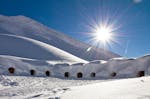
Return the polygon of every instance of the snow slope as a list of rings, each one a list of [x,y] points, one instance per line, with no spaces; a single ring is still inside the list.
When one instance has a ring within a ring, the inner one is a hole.
[[[8,76],[4,76],[0,81],[7,80],[11,79],[12,81],[17,83],[17,85],[12,85],[14,86],[8,84],[7,86],[3,85],[0,84],[0,99],[149,99],[150,97],[150,78],[149,76],[145,77],[128,79],[114,80],[69,80],[65,80],[54,78],[32,77]]]
[[[62,95],[58,96],[61,98],[59,99],[150,99],[150,77],[143,77],[141,78],[127,79],[111,81],[99,83],[92,84],[78,87],[74,87],[70,88],[70,91],[68,91]]]
[[[42,24],[36,21],[24,16],[6,16],[0,15],[0,34],[6,34],[17,35],[26,37],[34,39],[51,45],[65,51],[70,53],[76,56],[86,60],[93,60],[97,59],[106,60],[111,59],[109,58],[119,57],[119,55],[113,53],[99,48],[92,47],[90,51],[87,51],[87,49],[91,47],[90,45],[80,42],[62,33],[60,33],[54,30],[50,29]]]
[[[54,60],[58,61],[56,60],[62,61],[60,60],[64,61],[77,62],[86,62],[86,61],[68,53],[51,45],[35,40],[30,38],[18,36],[7,34],[0,34],[0,55],[6,55],[22,57],[34,59],[43,60]]]

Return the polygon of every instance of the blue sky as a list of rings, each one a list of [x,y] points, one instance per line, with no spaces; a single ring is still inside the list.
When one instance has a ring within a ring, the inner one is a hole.
[[[111,44],[107,49],[119,54],[123,56],[132,57],[136,57],[141,56],[146,54],[150,54],[150,20],[150,0],[0,0],[0,14],[5,15],[11,16],[18,15],[22,15],[27,16],[36,20],[46,25],[51,28],[55,29],[73,37],[81,41],[92,44],[92,42],[90,42],[89,33],[91,30],[90,25],[94,26],[96,22],[98,24],[107,19],[109,19],[109,23],[115,23],[114,27],[120,27],[115,31],[117,36],[116,39],[119,42],[116,44]]]

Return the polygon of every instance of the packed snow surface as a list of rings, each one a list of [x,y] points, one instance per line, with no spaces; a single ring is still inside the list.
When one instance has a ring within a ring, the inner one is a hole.
[[[17,83],[17,85],[13,86],[5,86],[0,84],[0,99],[149,99],[150,97],[150,77],[147,76],[147,77],[125,79],[115,80],[70,80],[64,79],[66,80],[56,78],[52,78],[48,77],[47,78],[39,77],[33,77],[15,76],[7,76],[3,77],[6,79],[10,79]]]
[[[126,79],[121,80],[109,81],[98,83],[91,84],[83,86],[74,87],[70,88],[70,91],[68,91],[59,97],[62,97],[59,99],[150,99],[150,77],[141,77],[143,78]]]
[[[55,96],[55,94],[61,94],[70,89],[69,87],[74,86],[79,86],[88,84],[98,82],[102,82],[98,80],[68,80],[66,79],[64,80],[56,78],[46,77],[35,77],[17,76],[4,76],[0,78],[1,80],[0,79],[0,99],[6,99],[10,98],[15,99],[31,99],[36,96],[40,96],[40,99],[48,99]],[[7,80],[12,80],[12,82],[6,86],[2,84],[1,83],[2,82]],[[16,85],[12,85],[13,82],[17,83]]]

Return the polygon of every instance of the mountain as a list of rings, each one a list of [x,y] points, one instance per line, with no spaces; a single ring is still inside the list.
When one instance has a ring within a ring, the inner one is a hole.
[[[86,50],[92,46],[87,44],[86,44],[82,42],[76,40],[62,33],[61,33],[49,28],[46,26],[30,18],[23,16],[6,16],[0,15],[0,34],[5,34],[21,36],[33,39],[45,43],[62,50],[67,52],[80,58],[91,61],[92,60],[107,60],[111,58],[118,57],[120,56],[116,54],[100,48],[92,47],[93,48],[89,51]],[[45,57],[50,57],[49,55]],[[39,54],[41,55],[43,54]],[[40,56],[42,57],[44,56]]]

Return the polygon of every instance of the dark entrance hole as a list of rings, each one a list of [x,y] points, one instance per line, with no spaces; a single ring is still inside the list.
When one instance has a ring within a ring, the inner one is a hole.
[[[91,74],[91,77],[95,77],[96,75],[95,71],[94,73],[93,71]]]
[[[36,71],[35,73],[35,70],[30,70],[30,75],[35,75]]]
[[[50,76],[50,72],[48,71],[45,72],[46,76]]]
[[[114,77],[118,74],[116,72],[112,72],[111,75],[111,77]]]
[[[64,77],[68,78],[70,76],[69,72],[65,72],[64,75]]]
[[[14,74],[15,70],[15,68],[11,67],[9,68],[8,69],[9,73]]]
[[[80,72],[78,73],[77,74],[77,78],[82,78],[83,76],[84,75]]]
[[[145,71],[139,71],[137,75],[137,77],[141,77],[145,75]]]

